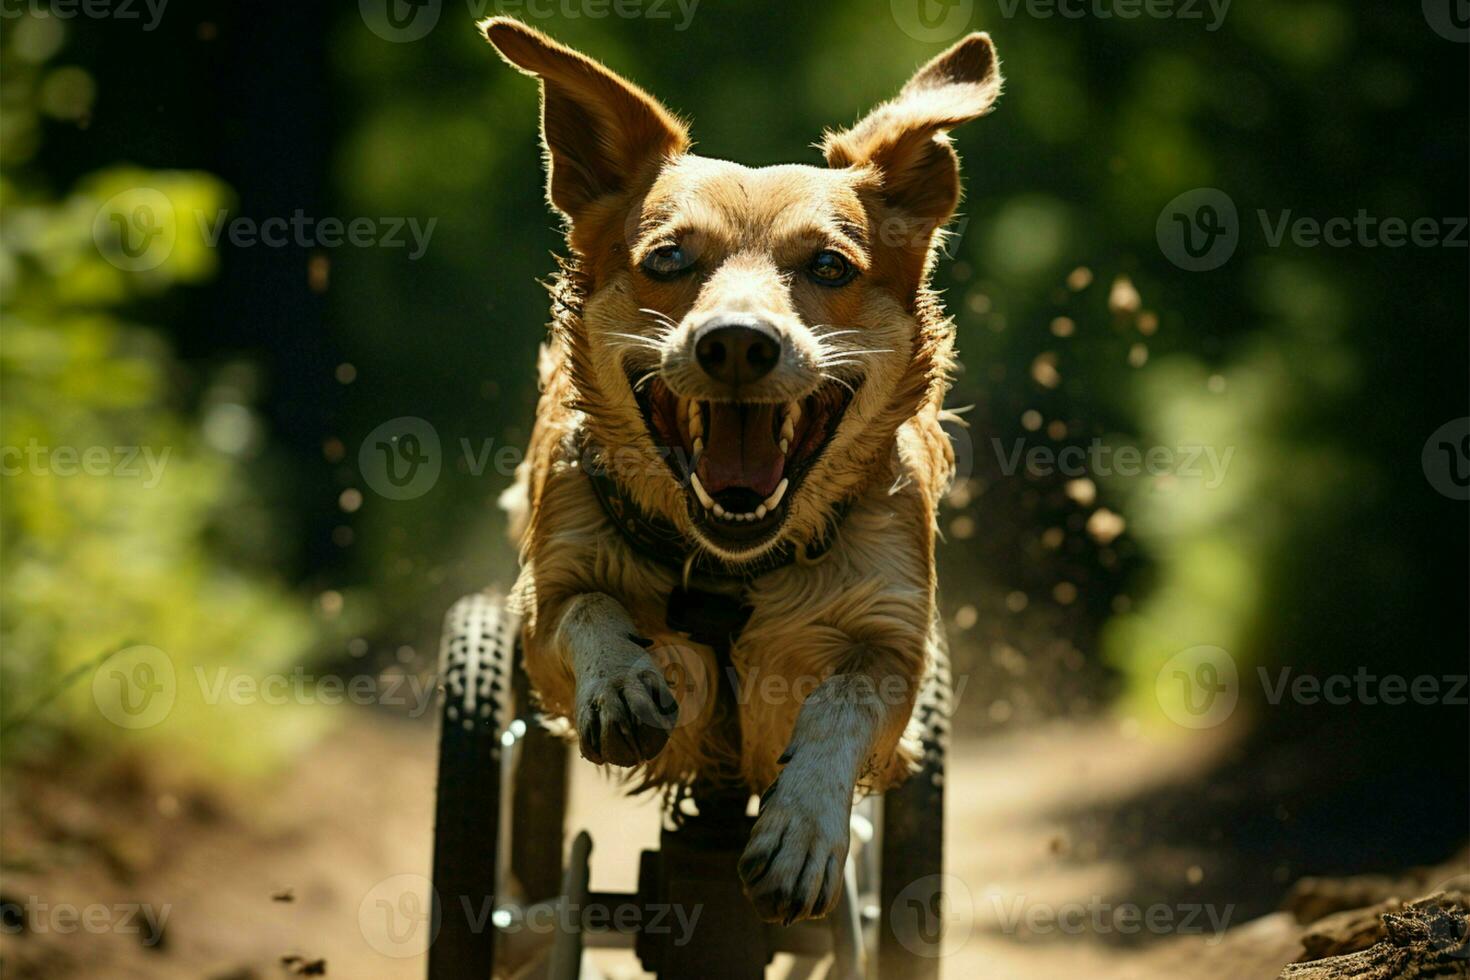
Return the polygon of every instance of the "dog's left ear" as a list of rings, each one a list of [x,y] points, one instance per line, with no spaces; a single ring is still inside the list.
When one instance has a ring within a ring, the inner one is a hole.
[[[986,33],[972,33],[929,62],[914,75],[895,99],[878,107],[849,130],[826,134],[821,145],[829,167],[871,166],[880,174],[882,195],[887,204],[932,231],[949,220],[960,198],[958,158],[948,140],[947,131],[988,112],[1001,92],[1002,79],[994,45]]]
[[[650,181],[662,159],[684,152],[689,147],[688,129],[647,93],[602,65],[511,17],[492,17],[478,24],[482,32],[508,62],[542,82],[542,133],[548,156],[548,196],[553,206],[575,222],[593,203]]]

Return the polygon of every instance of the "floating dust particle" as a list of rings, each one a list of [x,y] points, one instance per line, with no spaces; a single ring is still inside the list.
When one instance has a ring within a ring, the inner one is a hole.
[[[1087,519],[1086,531],[1099,543],[1106,545],[1117,539],[1126,529],[1126,522],[1123,517],[1105,508],[1100,508]]]
[[[1043,423],[1043,417],[1039,411],[1033,409],[1025,411],[1021,417],[1022,427],[1028,431],[1034,432],[1039,430]]]
[[[1071,337],[1076,333],[1076,324],[1071,318],[1065,317],[1057,317],[1050,323],[1050,332],[1055,336],[1061,338]]]
[[[1058,604],[1065,605],[1070,605],[1075,601],[1078,595],[1078,591],[1075,585],[1069,582],[1058,582],[1053,589],[1053,597]]]
[[[341,510],[347,513],[353,513],[361,508],[363,501],[363,494],[355,488],[347,488],[340,493],[338,503]]]
[[[1142,343],[1135,343],[1130,348],[1128,354],[1128,362],[1131,367],[1140,368],[1147,363],[1149,356],[1149,351],[1147,346]]]
[[[324,293],[328,290],[330,283],[330,260],[327,255],[319,253],[311,256],[308,261],[307,268],[307,277],[309,288],[314,292],[320,294]]]
[[[1070,273],[1066,280],[1067,287],[1074,292],[1079,292],[1087,288],[1093,281],[1094,277],[1092,271],[1084,266],[1079,266]]]
[[[978,621],[978,612],[974,606],[967,604],[959,608],[954,615],[954,625],[961,630],[968,630],[974,627]]]
[[[1057,369],[1057,355],[1052,352],[1043,352],[1033,360],[1030,370],[1032,379],[1037,383],[1048,389],[1055,389],[1061,384],[1061,377]]]
[[[1111,312],[1120,315],[1131,315],[1137,313],[1141,306],[1141,296],[1129,277],[1120,275],[1114,281],[1109,294],[1108,305]]]
[[[1066,495],[1077,504],[1085,507],[1090,506],[1095,502],[1097,493],[1096,485],[1090,478],[1080,477],[1067,482],[1064,488]]]

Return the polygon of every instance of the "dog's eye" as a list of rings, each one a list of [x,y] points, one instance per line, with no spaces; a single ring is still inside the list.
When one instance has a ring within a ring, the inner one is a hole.
[[[641,267],[646,274],[655,279],[666,281],[674,279],[693,267],[694,263],[692,256],[680,245],[665,245],[653,250],[642,262]]]
[[[857,269],[840,253],[830,250],[823,250],[814,257],[808,267],[808,275],[816,282],[825,286],[842,286],[851,281],[856,275]]]

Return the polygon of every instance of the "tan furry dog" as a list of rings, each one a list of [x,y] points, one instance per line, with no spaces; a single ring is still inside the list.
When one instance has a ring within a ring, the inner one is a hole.
[[[544,710],[574,725],[583,755],[594,762],[635,768],[645,787],[723,783],[766,794],[739,871],[761,915],[787,922],[828,913],[840,893],[854,793],[886,789],[907,776],[914,759],[905,735],[921,683],[938,652],[933,551],[936,508],[952,477],[953,451],[939,424],[952,362],[952,327],[928,285],[936,244],[960,197],[958,162],[945,133],[989,111],[1001,88],[998,61],[988,36],[973,33],[920,69],[895,99],[822,143],[827,166],[746,167],[691,154],[687,127],[644,92],[597,63],[511,18],[491,18],[480,28],[508,62],[540,79],[550,202],[568,221],[569,258],[553,285],[553,322],[542,365],[542,394],[530,449],[509,504],[524,563],[513,597],[522,616],[526,667]],[[722,596],[740,613],[723,633],[718,615],[694,609],[684,630],[676,605]]]

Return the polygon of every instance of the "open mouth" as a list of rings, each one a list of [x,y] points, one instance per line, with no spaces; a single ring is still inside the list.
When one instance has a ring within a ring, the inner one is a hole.
[[[830,381],[809,396],[785,403],[708,401],[678,397],[656,376],[635,391],[650,432],[675,474],[687,489],[690,516],[713,541],[744,547],[760,542],[778,531],[800,482],[817,460],[839,424],[851,398],[852,388]]]

